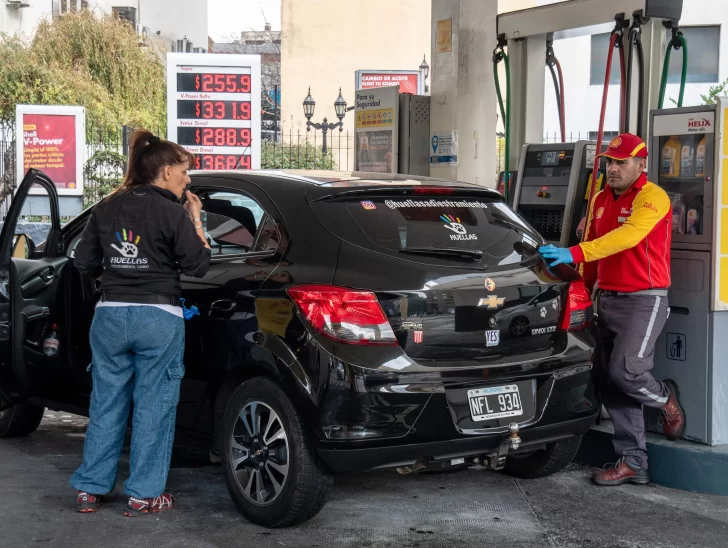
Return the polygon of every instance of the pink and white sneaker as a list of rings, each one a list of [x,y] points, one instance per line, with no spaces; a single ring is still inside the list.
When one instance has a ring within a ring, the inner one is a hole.
[[[172,494],[165,493],[157,497],[153,498],[142,499],[134,497],[129,497],[126,509],[124,513],[125,516],[133,517],[141,514],[156,513],[167,511],[173,509],[175,500]]]

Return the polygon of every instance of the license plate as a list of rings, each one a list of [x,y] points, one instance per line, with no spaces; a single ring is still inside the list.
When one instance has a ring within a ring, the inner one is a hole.
[[[507,385],[505,386],[491,387],[468,390],[467,394],[469,401],[471,416],[473,421],[482,421],[508,417],[518,416],[523,414],[522,403],[517,385]]]

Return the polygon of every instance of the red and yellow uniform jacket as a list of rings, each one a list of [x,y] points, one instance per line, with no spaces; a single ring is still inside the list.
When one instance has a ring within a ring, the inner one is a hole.
[[[606,187],[594,197],[589,216],[590,221],[587,227],[587,236],[584,242],[570,249],[575,263],[583,263],[582,274],[589,288],[597,281],[600,289],[627,292],[670,287],[670,257],[672,226],[672,207],[668,196],[663,189],[647,180],[645,173],[622,195],[616,197],[611,188]]]

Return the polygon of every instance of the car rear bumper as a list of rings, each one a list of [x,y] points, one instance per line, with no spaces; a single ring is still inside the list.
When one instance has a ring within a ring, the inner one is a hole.
[[[321,444],[317,449],[318,455],[331,470],[337,472],[349,472],[414,465],[420,459],[439,461],[461,458],[472,458],[496,451],[508,437],[507,433],[497,435],[462,438],[431,442],[362,448],[337,446],[337,444]],[[576,419],[547,425],[530,427],[519,432],[522,442],[519,452],[526,451],[550,443],[586,433],[596,420],[598,412]]]

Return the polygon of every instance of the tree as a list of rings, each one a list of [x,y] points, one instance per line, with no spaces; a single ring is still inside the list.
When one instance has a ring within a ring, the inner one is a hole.
[[[715,99],[717,97],[726,95],[728,92],[728,78],[725,81],[715,86],[710,86],[709,90],[707,95],[701,95],[702,100],[704,105],[711,105],[716,103]]]
[[[130,24],[114,15],[99,15],[86,10],[79,13],[71,13],[40,24],[34,38],[29,40],[0,34],[0,124],[11,125],[15,120],[15,104],[41,104],[80,105],[86,107],[86,124],[89,141],[99,141],[104,133],[116,133],[122,125],[157,128],[166,126],[166,91],[165,70],[160,53],[151,44],[140,39]]]

